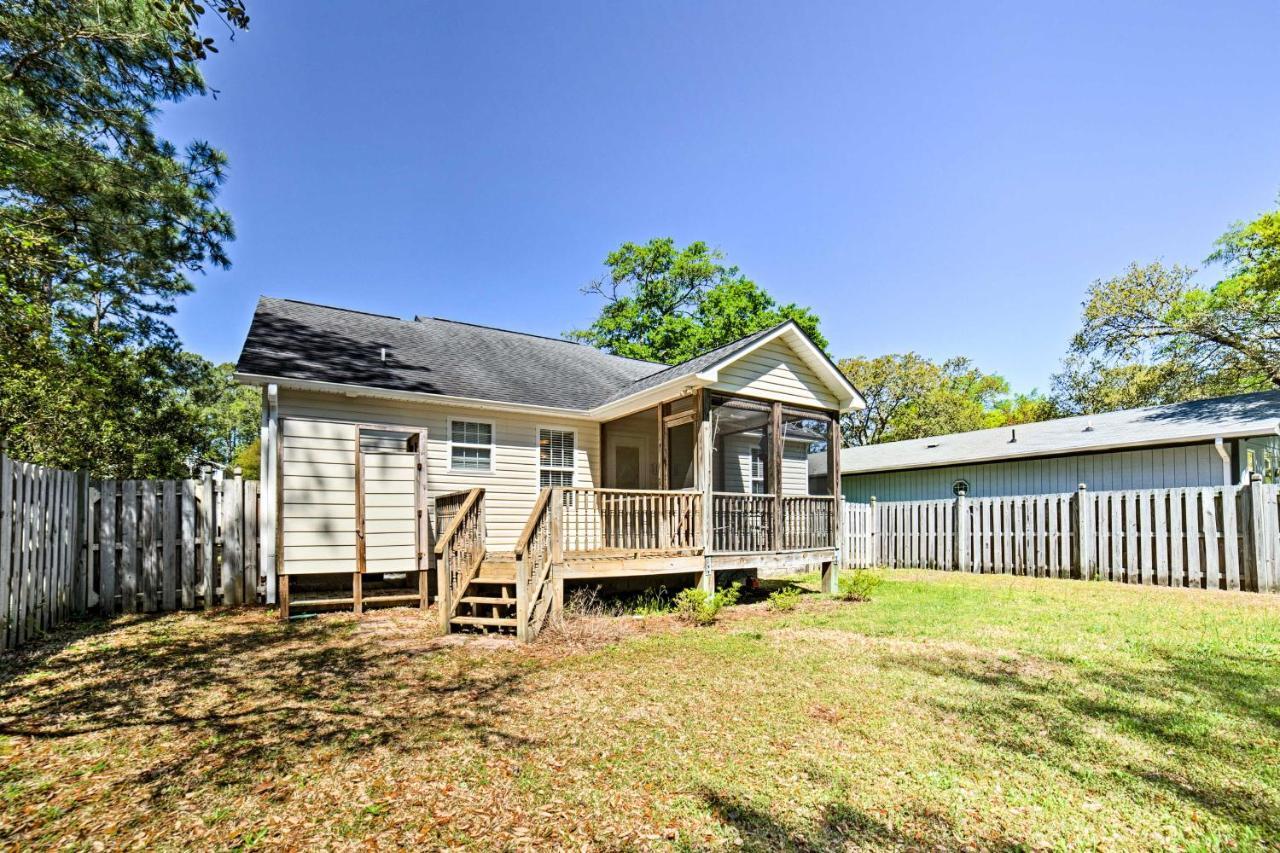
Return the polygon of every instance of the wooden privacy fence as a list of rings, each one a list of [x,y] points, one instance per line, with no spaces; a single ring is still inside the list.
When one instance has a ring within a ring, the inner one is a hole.
[[[856,568],[877,565],[1087,579],[1181,587],[1280,592],[1280,487],[1254,480],[1243,486],[1165,489],[1090,493],[1085,489],[1061,494],[923,501],[846,504],[842,556],[845,566]]]
[[[93,610],[108,616],[118,612],[148,612],[260,601],[262,580],[258,544],[258,483],[237,478],[224,480],[91,480],[87,476],[0,457],[0,635],[4,649],[14,649],[52,627]]]
[[[102,480],[90,489],[90,576],[94,583],[98,608],[103,614],[163,611],[259,602],[262,583],[258,543],[258,482],[237,478],[217,480],[207,477],[201,480]]]

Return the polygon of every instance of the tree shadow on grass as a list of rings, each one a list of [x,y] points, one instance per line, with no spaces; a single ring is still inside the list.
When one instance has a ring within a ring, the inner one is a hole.
[[[1157,663],[1082,668],[1033,659],[1009,659],[960,650],[943,651],[935,648],[925,652],[891,650],[883,654],[892,664],[943,680],[954,679],[984,688],[979,701],[968,691],[937,690],[930,701],[942,714],[967,720],[966,727],[1000,750],[1031,757],[1087,784],[1096,784],[1097,771],[1118,775],[1138,790],[1161,800],[1173,797],[1228,822],[1249,826],[1269,837],[1280,837],[1280,791],[1249,775],[1249,767],[1257,768],[1263,743],[1280,741],[1280,675],[1271,661],[1243,654],[1165,651]],[[1168,765],[1136,764],[1132,757],[1093,749],[1088,760],[1080,752],[1093,744],[1099,726],[1116,735],[1146,742],[1154,755],[1168,757]],[[1081,761],[1092,761],[1092,771],[1081,771]],[[1222,768],[1237,768],[1227,778]]]
[[[754,851],[810,851],[886,849],[972,850],[975,846],[957,841],[955,827],[939,815],[913,814],[909,819],[910,828],[899,829],[849,804],[838,802],[827,803],[816,818],[798,825],[782,821],[767,810],[734,795],[704,789],[699,796],[720,823],[738,830],[744,849]],[[982,843],[986,849],[1018,849],[1022,846],[1008,839],[993,841],[989,839]]]
[[[457,741],[509,748],[531,747],[535,742],[513,727],[511,704],[529,693],[524,676],[528,669],[509,662],[506,655],[448,655],[393,648],[356,630],[354,621],[328,620],[283,625],[245,610],[104,622],[100,635],[78,625],[4,664],[4,678],[0,685],[0,735],[54,743],[121,739],[112,750],[134,743],[139,730],[167,747],[162,755],[139,757],[136,771],[113,779],[120,796],[157,802],[180,790],[205,784],[234,785],[289,769],[320,754],[355,757],[381,747],[412,754]],[[424,637],[432,630],[422,621]]]

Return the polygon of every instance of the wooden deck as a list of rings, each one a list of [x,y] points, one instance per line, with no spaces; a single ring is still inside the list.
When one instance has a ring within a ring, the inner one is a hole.
[[[449,520],[436,544],[441,622],[445,630],[514,630],[522,639],[530,640],[562,609],[565,581],[618,579],[676,574],[697,575],[701,587],[714,590],[717,571],[756,570],[765,574],[801,571],[821,566],[825,587],[834,586],[839,500],[807,496],[786,497],[713,495],[716,519],[704,513],[704,495],[689,491],[631,491],[612,489],[556,488],[542,490],[513,552],[486,552],[483,546],[483,490],[449,496],[445,513]]]

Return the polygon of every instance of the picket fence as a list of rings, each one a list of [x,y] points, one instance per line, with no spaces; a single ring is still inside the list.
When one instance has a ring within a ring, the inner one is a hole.
[[[1280,591],[1280,488],[1255,479],[1246,485],[1089,493],[1083,486],[1075,493],[922,501],[846,504],[844,563],[854,568],[878,565],[1053,577],[1096,579],[1135,584],[1254,591]]]
[[[239,478],[188,480],[92,480],[87,476],[0,457],[0,635],[4,649],[16,648],[63,622],[92,612],[104,614],[162,611],[258,602],[262,596],[258,539],[258,482]]]

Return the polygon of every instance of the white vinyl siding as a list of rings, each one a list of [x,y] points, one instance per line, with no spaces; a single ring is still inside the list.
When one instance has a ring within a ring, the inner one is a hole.
[[[537,441],[539,427],[576,429],[576,444],[573,456],[574,485],[590,487],[598,483],[599,464],[599,425],[585,420],[472,409],[423,403],[280,389],[281,417],[303,417],[339,422],[402,426],[428,430],[427,481],[430,498],[466,488],[483,487],[486,491],[486,514],[489,549],[496,551],[511,551],[539,492],[539,457]],[[491,422],[493,429],[493,473],[450,470],[449,419]],[[351,426],[335,423],[326,426],[345,430],[355,435]]]
[[[284,574],[297,574],[356,571],[355,443],[357,430],[353,425],[285,419],[281,429],[282,483],[281,535],[284,548]]]
[[[719,369],[719,382],[712,385],[713,389],[804,406],[826,409],[837,408],[837,397],[784,340],[774,340]]]
[[[764,493],[767,489],[767,474],[763,470],[763,454],[759,449],[760,435],[743,434],[728,437],[723,441],[724,451],[730,455],[724,461],[724,472],[723,487],[725,491],[740,493]],[[782,468],[782,490],[784,495],[793,496],[809,494],[808,476],[807,441],[787,441],[784,450]],[[761,464],[757,475],[757,458]],[[762,481],[757,480],[757,476],[766,478]],[[761,487],[757,489],[756,482],[761,482]]]
[[[574,460],[576,444],[575,431],[546,428],[539,428],[538,434],[539,456],[539,488],[573,486]]]
[[[479,472],[491,472],[493,468],[493,423],[486,421],[472,421],[457,419],[449,419],[449,439],[450,469],[454,471]]]

